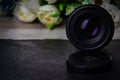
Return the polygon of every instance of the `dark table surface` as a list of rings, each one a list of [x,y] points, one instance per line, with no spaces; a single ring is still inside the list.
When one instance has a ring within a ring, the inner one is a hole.
[[[0,40],[0,80],[78,80],[76,79],[81,80],[120,80],[120,40],[115,40],[110,43],[105,49],[106,50],[110,53],[107,53],[113,57],[113,66],[111,70],[107,72],[96,74],[89,74],[85,75],[81,74],[68,74],[68,72],[66,70],[66,57],[75,52],[79,50],[73,47],[69,41],[59,40],[50,40],[32,41],[20,41],[4,40]]]

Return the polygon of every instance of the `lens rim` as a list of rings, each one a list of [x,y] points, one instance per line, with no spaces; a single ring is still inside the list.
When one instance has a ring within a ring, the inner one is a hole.
[[[73,12],[69,17],[67,21],[66,28],[66,34],[68,38],[73,45],[80,50],[86,50],[84,51],[91,50],[97,50],[102,48],[108,45],[111,40],[112,40],[114,32],[114,24],[113,20],[111,16],[106,10],[99,6],[95,5],[85,5],[83,6],[82,6],[78,8],[74,11]],[[90,43],[91,41],[91,45],[89,45],[86,47],[87,46],[80,41],[82,40],[79,40],[75,33],[76,33],[74,29],[75,29],[76,26],[75,26],[77,18],[84,14],[87,14],[85,13],[90,13],[96,15],[98,16],[96,17],[99,17],[101,25],[102,30],[99,32],[101,33],[99,37],[98,38],[100,39],[96,39],[96,41],[94,44],[94,40],[87,40],[86,42]]]

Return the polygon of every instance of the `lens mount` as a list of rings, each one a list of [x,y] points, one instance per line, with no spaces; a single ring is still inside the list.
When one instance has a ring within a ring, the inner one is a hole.
[[[91,50],[95,50],[100,49],[106,46],[112,39],[114,32],[114,24],[113,20],[111,16],[106,10],[99,6],[95,5],[86,5],[82,6],[76,9],[70,16],[67,22],[66,27],[66,33],[68,38],[73,45],[80,50],[84,50],[86,51]]]

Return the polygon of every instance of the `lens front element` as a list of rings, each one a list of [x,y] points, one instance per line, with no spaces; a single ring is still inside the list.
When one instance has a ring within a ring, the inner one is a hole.
[[[96,37],[99,33],[100,29],[100,23],[98,19],[99,18],[91,14],[84,14],[84,15],[79,17],[78,21],[75,22],[77,22],[76,26],[80,26],[80,30],[79,28],[80,32],[79,30],[80,34],[83,34],[83,37],[88,38],[92,38]]]
[[[93,5],[85,5],[75,10],[70,16],[67,22],[66,27],[67,36],[68,38],[74,46],[81,50],[94,50],[102,48],[106,46],[111,40],[113,36],[114,32],[114,23],[111,16],[106,10],[99,6]]]

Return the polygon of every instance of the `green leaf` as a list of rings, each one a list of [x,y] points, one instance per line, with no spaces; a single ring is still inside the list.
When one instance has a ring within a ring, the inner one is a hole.
[[[47,29],[52,30],[55,26],[55,24],[49,24],[45,27],[47,27]]]
[[[67,5],[66,10],[66,11],[65,15],[69,15],[77,8],[82,4],[77,3],[73,3],[69,5]]]
[[[59,9],[60,11],[64,11],[66,4],[59,4]]]
[[[60,12],[56,12],[56,13],[50,15],[50,17],[59,17],[60,16]]]

